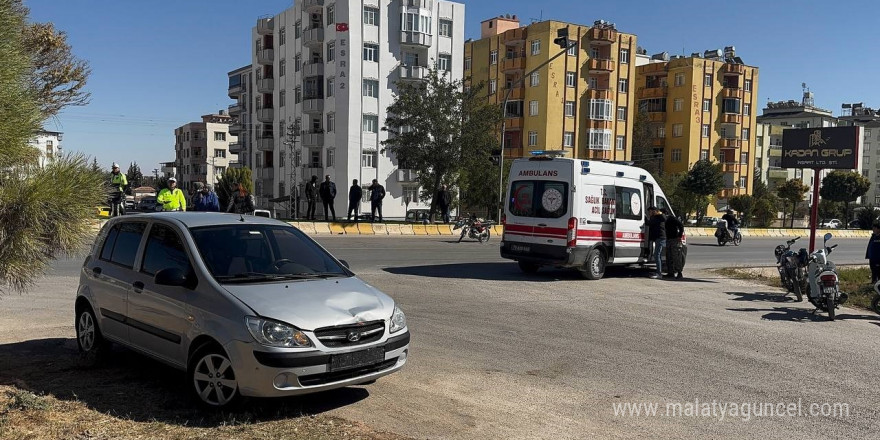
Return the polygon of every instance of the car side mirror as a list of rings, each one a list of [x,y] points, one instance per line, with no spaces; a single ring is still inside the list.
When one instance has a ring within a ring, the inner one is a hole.
[[[349,263],[345,260],[339,260],[340,262],[345,268],[350,269]]]
[[[177,268],[165,268],[156,273],[154,281],[156,285],[173,286],[179,287],[188,285],[189,280],[187,276],[187,273]]]

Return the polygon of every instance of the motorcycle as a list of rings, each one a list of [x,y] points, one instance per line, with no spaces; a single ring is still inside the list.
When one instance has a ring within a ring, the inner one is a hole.
[[[795,294],[798,302],[803,301],[802,288],[802,284],[799,277],[799,267],[800,259],[798,253],[791,250],[791,246],[802,237],[797,237],[787,241],[785,245],[778,245],[774,251],[777,261],[777,267],[783,287],[788,291]]]
[[[808,290],[808,300],[818,309],[825,310],[830,320],[834,321],[836,308],[846,302],[848,295],[839,291],[839,277],[834,263],[827,258],[837,245],[827,246],[827,242],[833,237],[830,232],[824,235],[823,247],[810,254],[807,260],[808,264],[807,272]]]
[[[726,220],[719,220],[716,225],[715,237],[717,238],[719,246],[724,246],[727,242],[732,243],[738,247],[742,240],[742,236],[738,229],[736,231],[732,236],[731,231],[728,229]]]
[[[461,242],[465,237],[478,240],[481,243],[490,239],[492,222],[490,221],[483,221],[479,219],[465,218],[461,218],[456,221],[453,230],[461,229],[461,233],[458,242]]]

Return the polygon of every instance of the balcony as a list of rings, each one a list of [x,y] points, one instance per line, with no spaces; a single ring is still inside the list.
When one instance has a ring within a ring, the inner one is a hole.
[[[243,152],[244,150],[243,144],[240,142],[233,142],[228,145],[229,151],[232,154],[239,154]]]
[[[258,137],[256,143],[256,147],[258,151],[274,151],[274,137]]]
[[[739,172],[742,165],[740,163],[736,162],[723,162],[722,165],[722,171],[726,173],[737,173]]]
[[[244,167],[244,165],[243,163],[239,161],[234,161],[236,162],[229,162],[228,167],[231,169],[240,169]]]
[[[612,89],[588,89],[587,94],[590,99],[612,99]]]
[[[722,98],[734,98],[743,99],[744,95],[743,89],[739,88],[732,88],[724,87],[722,90]]]
[[[416,8],[429,10],[433,10],[433,0],[402,0],[403,6],[410,8]]]
[[[238,115],[239,114],[243,111],[244,111],[244,107],[242,103],[237,103],[228,106],[228,112],[230,116]]]
[[[603,29],[593,27],[588,32],[588,37],[592,43],[601,44],[611,44],[618,39],[618,32],[613,29]]]
[[[651,143],[652,147],[659,148],[664,148],[665,146],[665,138],[653,138],[652,140],[651,138]]]
[[[324,27],[313,27],[303,31],[303,44],[307,46],[315,48],[319,48],[323,45],[324,39]]]
[[[613,128],[613,121],[605,120],[597,120],[589,119],[586,121],[589,129],[602,130],[609,130]]]
[[[274,110],[271,108],[261,108],[257,110],[256,118],[261,122],[270,123],[274,120]]]
[[[257,52],[257,62],[260,64],[269,65],[273,64],[274,58],[274,49],[263,49]]]
[[[505,121],[505,130],[521,130],[523,125],[523,116],[508,116]]]
[[[769,154],[767,154],[771,157],[781,157],[782,155],[782,146],[780,145],[773,145],[771,144],[769,148]]]
[[[777,180],[790,180],[790,178],[793,178],[793,173],[790,173],[788,169],[784,169],[777,167],[769,167],[768,172],[768,179]]]
[[[310,12],[313,10],[317,10],[324,6],[324,0],[302,0],[301,3],[303,10]]]
[[[242,84],[238,84],[234,85],[230,85],[228,89],[228,95],[230,99],[237,99],[244,91]]]
[[[501,61],[501,70],[505,73],[511,73],[524,70],[526,62],[526,57],[517,57],[515,58],[503,58]]]
[[[274,78],[264,78],[257,81],[257,88],[258,92],[263,93],[272,93],[274,89]]]
[[[314,97],[312,98],[305,98],[302,103],[302,112],[309,114],[319,114],[323,113],[324,107],[324,102],[323,98],[319,97]]]
[[[610,72],[614,70],[614,63],[612,59],[590,58],[588,62],[588,66],[590,73],[601,73]]]
[[[396,174],[397,182],[416,182],[418,175],[415,170],[403,169],[398,169]]]
[[[727,75],[743,75],[745,72],[745,66],[742,64],[731,64],[729,63],[724,65],[723,72]]]
[[[274,179],[274,168],[270,167],[258,167],[254,169],[254,175],[255,179],[264,180],[270,180]]]
[[[742,143],[741,139],[737,138],[722,138],[720,141],[720,148],[725,149],[736,149],[741,147]]]
[[[259,18],[257,22],[257,33],[260,35],[272,35],[274,28],[274,19],[271,17],[266,17],[264,18]]]
[[[233,135],[238,136],[244,129],[243,124],[239,122],[235,122],[231,124],[230,124],[228,129],[230,134]]]
[[[511,89],[510,92],[509,100],[513,101],[514,100],[520,100],[524,99],[524,95],[525,93],[524,88],[520,87],[516,87],[518,88]],[[505,88],[504,92],[502,93],[507,93]]]
[[[726,188],[721,190],[720,197],[723,198],[729,198],[738,195],[742,192],[742,188]]]
[[[428,75],[428,68],[421,66],[400,66],[399,69],[400,80],[421,81],[426,80]]]
[[[415,46],[430,47],[432,44],[432,36],[424,33],[412,31],[407,31],[403,30],[405,31],[401,31],[401,45]]]
[[[323,147],[324,143],[324,132],[323,131],[319,132],[304,132],[302,136],[302,143],[303,147],[311,148],[318,147]]]
[[[323,61],[311,61],[303,64],[303,74],[305,77],[320,76],[324,76],[324,65]]]
[[[666,112],[648,112],[648,118],[650,122],[665,122],[666,120]]]
[[[723,113],[721,118],[721,122],[723,123],[740,124],[742,123],[742,117],[740,114],[730,113]]]
[[[668,88],[664,86],[665,87],[645,87],[639,88],[638,93],[638,99],[656,98],[667,97]]]
[[[504,44],[509,45],[517,45],[524,44],[526,37],[526,27],[521,27],[516,29],[506,31],[502,35],[502,40]]]

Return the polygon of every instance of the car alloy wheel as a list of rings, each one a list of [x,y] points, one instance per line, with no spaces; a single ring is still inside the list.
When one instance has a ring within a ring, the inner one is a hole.
[[[193,384],[196,392],[203,403],[215,407],[221,407],[227,405],[237,397],[238,391],[236,378],[229,359],[224,355],[213,352],[208,352],[199,357],[192,373]]]
[[[77,334],[79,346],[82,352],[88,353],[94,349],[96,340],[96,327],[94,318],[90,310],[83,310],[79,317],[77,328]]]

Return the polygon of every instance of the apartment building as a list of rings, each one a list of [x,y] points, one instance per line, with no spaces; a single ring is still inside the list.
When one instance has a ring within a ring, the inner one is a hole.
[[[37,150],[38,154],[37,160],[40,167],[44,167],[48,163],[61,156],[62,152],[61,142],[63,135],[61,132],[49,131],[42,130],[37,132],[29,142],[30,145]],[[109,163],[105,165],[109,168]]]
[[[330,176],[339,191],[335,208],[338,216],[347,212],[347,189],[355,178],[365,188],[374,178],[385,187],[384,217],[404,217],[408,199],[411,207],[427,206],[420,199],[414,172],[401,168],[395,157],[381,151],[388,134],[382,131],[388,107],[394,100],[398,81],[424,81],[429,66],[435,65],[456,81],[463,73],[464,4],[435,0],[367,0],[358,3],[336,0],[303,0],[277,15],[258,19],[251,36],[253,43],[252,64],[229,72],[229,96],[237,101],[229,110],[237,118],[232,128],[242,135],[236,147],[246,158],[241,162],[253,170],[258,205],[285,217],[294,216],[287,208],[290,195],[299,200],[297,212],[301,214],[306,207],[301,188],[311,176]],[[368,191],[364,191],[361,211],[369,210]]]
[[[862,154],[860,162],[862,175],[870,179],[872,183],[871,187],[862,200],[866,203],[872,203],[880,206],[880,143],[878,139],[880,135],[880,112],[861,103],[844,103],[841,107],[841,114],[838,120],[840,126],[861,126],[863,139],[862,148]]]
[[[618,31],[614,24],[599,20],[591,26],[555,21],[544,21],[522,26],[517,16],[504,15],[481,21],[481,39],[465,42],[464,74],[471,86],[483,83],[489,102],[499,106],[505,105],[504,153],[506,157],[522,157],[532,150],[563,150],[566,157],[614,160],[630,160],[633,122],[630,113],[634,103],[636,36]],[[559,29],[568,28],[569,39],[577,41],[578,45],[546,66],[526,76],[530,72],[563,50],[553,42]]]
[[[756,152],[756,117],[758,77],[758,68],[744,64],[731,45],[723,50],[710,50],[685,56],[673,56],[663,53],[652,56],[636,68],[635,94],[638,100],[638,109],[647,113],[654,148],[663,161],[663,171],[671,173],[687,172],[697,160],[708,159],[721,163],[724,171],[724,189],[716,197],[715,209],[725,209],[729,197],[740,194],[751,194]]]
[[[230,134],[229,127],[233,119],[224,110],[220,110],[217,114],[202,115],[201,122],[192,122],[179,127],[174,130],[175,139],[176,169],[176,177],[180,188],[184,190],[191,190],[196,182],[214,184],[219,176],[224,172],[231,162],[235,162],[238,156],[229,152],[229,144],[237,140],[236,136]]]

